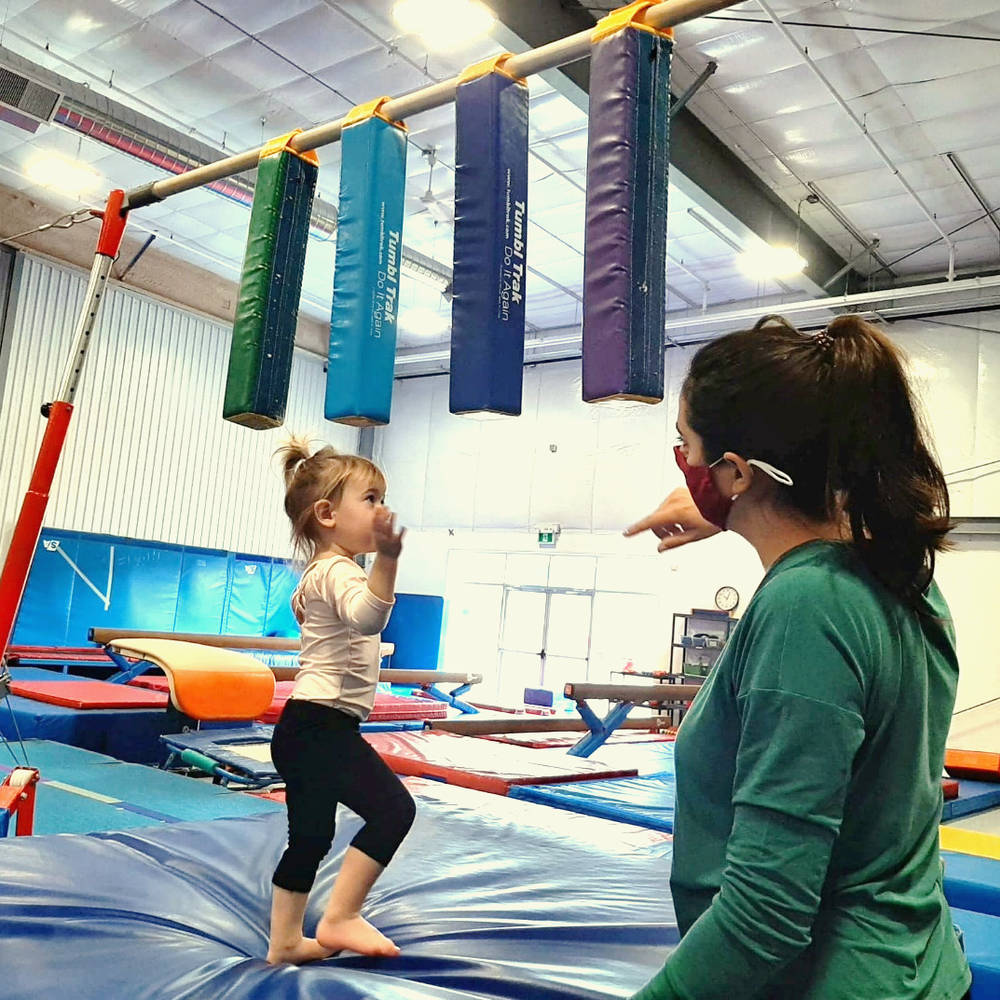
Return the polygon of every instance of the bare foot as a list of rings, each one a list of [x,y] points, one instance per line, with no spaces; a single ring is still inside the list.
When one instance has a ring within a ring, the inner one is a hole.
[[[270,947],[267,956],[267,963],[272,964],[279,964],[286,963],[299,965],[328,958],[335,954],[335,950],[331,950],[324,947],[314,938],[302,938],[292,947]]]
[[[322,918],[317,928],[316,940],[325,948],[333,950],[348,950],[364,955],[390,957],[397,957],[401,950],[390,940],[359,915],[351,917],[335,921]]]

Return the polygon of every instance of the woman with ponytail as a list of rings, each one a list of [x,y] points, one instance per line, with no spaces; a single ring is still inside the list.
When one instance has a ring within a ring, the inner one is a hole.
[[[933,580],[935,553],[944,548],[950,520],[946,485],[921,424],[899,351],[876,328],[855,316],[839,317],[820,334],[807,336],[773,315],[747,330],[719,338],[698,350],[682,388],[675,454],[687,484],[625,534],[653,530],[663,551],[728,529],[744,537],[758,552],[766,574],[679,731],[676,749],[677,793],[671,890],[682,938],[662,969],[632,1000],[752,1000],[960,1000],[971,979],[943,894],[938,846],[943,758],[959,670],[948,608]]]

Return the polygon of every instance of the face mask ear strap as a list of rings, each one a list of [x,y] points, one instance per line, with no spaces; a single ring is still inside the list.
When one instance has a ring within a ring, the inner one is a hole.
[[[786,486],[791,486],[794,484],[792,479],[788,474],[768,463],[754,459],[749,459],[748,464],[758,468],[777,482]]]

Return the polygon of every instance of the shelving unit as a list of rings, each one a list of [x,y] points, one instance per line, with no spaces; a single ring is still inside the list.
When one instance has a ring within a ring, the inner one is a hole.
[[[687,682],[704,680],[714,666],[738,620],[727,612],[707,609],[693,609],[691,613],[673,613],[670,662],[672,677],[677,678],[677,682]]]

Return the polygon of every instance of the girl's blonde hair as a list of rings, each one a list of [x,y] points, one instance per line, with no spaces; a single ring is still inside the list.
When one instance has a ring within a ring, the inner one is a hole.
[[[291,522],[291,534],[295,554],[309,563],[313,558],[320,540],[312,508],[317,500],[327,499],[335,509],[342,498],[345,485],[354,476],[367,487],[373,486],[384,493],[386,486],[384,474],[373,462],[360,456],[340,453],[330,446],[325,446],[311,453],[309,438],[293,436],[274,453],[281,459],[286,487],[284,508]]]

